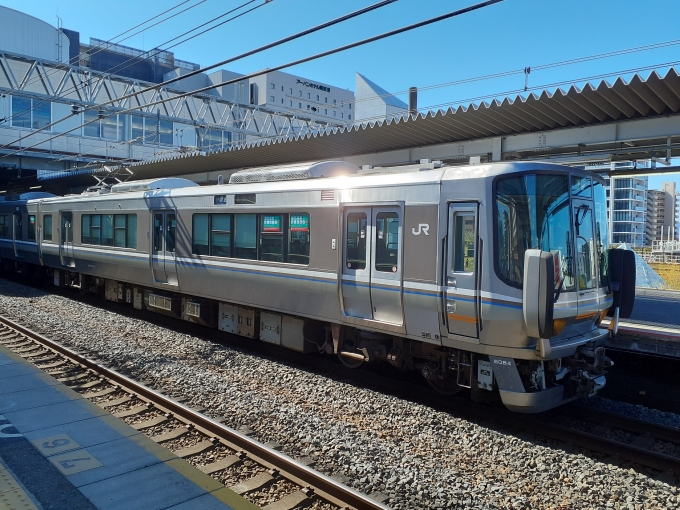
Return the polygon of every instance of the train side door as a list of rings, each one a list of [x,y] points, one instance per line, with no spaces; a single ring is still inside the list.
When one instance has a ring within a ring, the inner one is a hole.
[[[371,300],[374,320],[399,325],[403,324],[402,295],[401,289],[402,275],[401,255],[402,251],[402,231],[401,210],[397,207],[372,207],[372,236],[371,293]]]
[[[176,215],[175,211],[153,211],[151,221],[152,225],[151,256],[152,276],[154,281],[160,283],[166,283],[172,285],[178,285],[178,281],[176,267]]]
[[[445,307],[449,333],[464,336],[475,340],[479,338],[480,291],[478,281],[478,205],[473,203],[464,204],[449,204],[448,217],[448,237],[445,273]]]
[[[23,258],[23,229],[22,212],[13,212],[13,245],[16,258]]]
[[[353,207],[344,209],[342,292],[344,313],[348,316],[401,325],[403,321],[402,292],[402,217],[401,208],[394,206],[382,207]]]
[[[598,311],[598,286],[599,288],[597,241],[593,225],[594,213],[593,203],[587,200],[573,199],[572,204],[573,217],[572,221],[575,240],[576,274],[578,304],[577,319],[584,319],[594,316]]]
[[[74,267],[73,246],[73,212],[60,212],[60,229],[59,233],[60,239],[60,257],[62,265],[70,267]]]
[[[370,284],[371,265],[371,237],[370,232],[371,208],[347,208],[344,212],[343,256],[342,287],[343,304],[345,314],[354,317],[368,319],[373,319]]]

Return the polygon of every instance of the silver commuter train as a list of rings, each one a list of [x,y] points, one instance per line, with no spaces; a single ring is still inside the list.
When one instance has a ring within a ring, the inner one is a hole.
[[[32,193],[0,203],[0,254],[6,269],[45,274],[56,284],[100,293],[106,298],[306,352],[337,354],[348,367],[382,359],[401,369],[418,369],[437,391],[453,394],[465,387],[477,401],[501,400],[509,410],[538,413],[576,398],[593,395],[605,385],[604,370],[611,364],[602,347],[609,333],[597,326],[612,307],[621,282],[609,282],[606,204],[603,180],[588,173],[557,165],[525,162],[454,166],[429,161],[406,167],[362,169],[345,162],[329,162],[241,171],[232,175],[229,184],[200,187],[189,181],[171,178],[124,183],[78,195],[58,197]]]

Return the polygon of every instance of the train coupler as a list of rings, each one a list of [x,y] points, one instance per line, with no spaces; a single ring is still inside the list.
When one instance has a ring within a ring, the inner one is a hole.
[[[614,365],[613,360],[606,356],[604,347],[588,348],[586,347],[577,352],[573,358],[568,358],[563,360],[563,364],[570,365],[575,368],[595,374],[601,374],[606,370]]]
[[[604,375],[600,374],[591,374],[584,370],[579,370],[570,378],[576,387],[576,395],[580,397],[592,397],[606,385],[606,379]]]

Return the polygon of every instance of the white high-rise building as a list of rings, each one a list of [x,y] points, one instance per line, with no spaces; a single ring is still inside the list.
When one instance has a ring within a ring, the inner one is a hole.
[[[607,180],[611,231],[612,243],[616,244],[625,243],[633,247],[644,247],[646,240],[646,222],[648,177],[612,177]]]

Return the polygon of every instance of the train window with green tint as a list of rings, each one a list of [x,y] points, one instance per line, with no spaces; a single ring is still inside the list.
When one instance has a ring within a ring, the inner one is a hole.
[[[137,214],[128,214],[127,217],[126,240],[126,247],[136,249],[137,247]]]
[[[36,216],[34,215],[29,215],[28,230],[28,239],[31,240],[35,240],[36,238]]]
[[[283,262],[283,241],[284,237],[283,232],[284,228],[283,219],[283,215],[277,214],[260,214],[260,243],[259,260],[275,262]]]
[[[475,268],[475,213],[455,213],[454,218],[453,247],[453,272],[468,273],[474,272]]]
[[[308,213],[291,213],[289,217],[288,240],[288,244],[286,256],[286,262],[291,263],[308,265],[310,257],[310,218]]]
[[[97,245],[101,244],[101,215],[90,215],[91,220],[90,239],[90,244]]]
[[[114,215],[114,247],[126,247],[126,225],[127,215],[119,214]]]
[[[198,255],[209,255],[209,214],[194,214],[192,221],[192,253]]]
[[[347,215],[346,250],[346,260],[347,268],[355,270],[364,270],[366,267],[366,248],[367,226],[367,218],[365,213],[351,213]]]
[[[257,214],[234,214],[234,238],[233,257],[237,258],[246,259],[257,260]]]
[[[52,239],[52,215],[44,215],[43,218],[43,240],[46,240],[51,241]]]
[[[105,246],[113,246],[114,229],[113,228],[113,215],[102,215],[102,235],[101,244]]]
[[[210,248],[208,244],[208,229],[209,215],[205,214],[194,214],[193,219],[193,223],[191,245],[191,253],[198,255],[210,255]]]
[[[91,215],[81,215],[81,244],[92,244],[91,239]],[[51,224],[51,217],[50,222]]]
[[[385,212],[377,214],[376,218],[375,233],[376,246],[375,259],[375,271],[396,273],[398,269],[399,226],[399,217],[397,212]]]
[[[221,257],[231,257],[231,214],[211,214],[210,249],[210,255]]]

